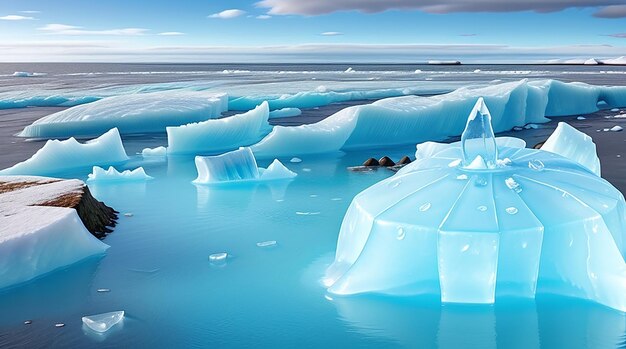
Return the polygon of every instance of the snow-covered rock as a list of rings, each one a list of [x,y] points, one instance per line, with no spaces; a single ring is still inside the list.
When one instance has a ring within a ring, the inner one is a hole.
[[[106,98],[87,104],[77,106],[43,117],[25,128],[19,135],[23,137],[49,138],[56,137],[81,136],[90,136],[98,134],[115,127],[123,134],[132,133],[155,132],[163,132],[167,126],[175,126],[219,117],[221,113],[227,110],[228,96],[223,93],[213,93],[194,91],[163,91],[157,92],[115,96]]]
[[[210,153],[214,154],[235,149],[253,144],[257,142],[270,132],[271,128],[268,122],[269,112],[268,102],[264,102],[249,112],[220,119],[211,120],[174,127],[167,127],[168,143],[167,154],[195,154]]]
[[[145,173],[143,167],[139,167],[133,170],[125,170],[121,172],[117,171],[112,165],[106,170],[97,166],[93,166],[92,173],[88,175],[87,181],[92,182],[121,182],[140,181],[144,181],[154,179]]]
[[[61,197],[83,195],[85,188],[84,183],[78,180],[63,180],[41,177],[24,177],[2,176],[0,180],[0,289],[22,283],[52,271],[69,265],[91,256],[104,253],[108,246],[96,238],[86,229],[74,208],[50,206]]]
[[[275,159],[267,169],[259,168],[253,153],[249,147],[242,147],[240,149],[215,156],[196,156],[195,160],[198,176],[194,183],[199,184],[209,184],[230,182],[253,181],[265,181],[283,179],[289,179],[298,175],[286,168],[279,160]]]
[[[86,167],[98,165],[107,165],[120,163],[129,159],[124,149],[118,130],[114,128],[99,137],[81,144],[73,138],[61,141],[59,140],[50,140],[30,158],[9,168],[0,171],[0,175],[48,175],[57,173],[64,170],[75,168]]]

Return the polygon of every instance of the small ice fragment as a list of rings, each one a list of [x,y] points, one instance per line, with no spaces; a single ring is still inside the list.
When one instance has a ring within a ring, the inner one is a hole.
[[[341,198],[337,197],[335,198],[331,198],[331,201],[340,201],[343,199]]]
[[[482,71],[480,69],[476,69],[472,72],[476,73],[480,73]]]
[[[297,210],[296,215],[318,215],[322,212],[308,212],[298,211]]]
[[[124,311],[114,311],[116,312],[111,312],[89,316],[82,317],[82,321],[86,326],[95,331],[100,333],[108,331],[112,327],[117,324],[123,319],[124,315]]]
[[[353,73],[356,71],[351,67],[347,68],[344,72],[345,73]]]
[[[312,194],[308,196],[312,197],[310,198],[315,198],[319,196],[316,194]]]
[[[257,246],[260,247],[271,247],[276,245],[277,243],[277,241],[273,240],[268,240],[270,241],[265,241],[256,243]]]
[[[28,320],[24,321],[25,326],[26,325],[28,325],[32,324],[32,320]]]
[[[403,228],[402,227],[398,227],[397,232],[397,237],[395,237],[399,240],[403,240],[404,239],[406,234]]]
[[[522,190],[518,182],[517,182],[511,177],[509,177],[505,179],[505,183],[509,189],[510,189],[517,193],[520,193]]]
[[[144,148],[141,153],[143,157],[165,157],[167,154],[167,148],[163,146],[158,146],[160,147],[152,148]]]
[[[431,207],[431,203],[426,203],[424,204],[419,207],[419,211],[422,212],[424,212],[430,209]]]
[[[617,125],[613,127],[609,130],[613,132],[618,132],[623,130],[623,128],[621,126]]]
[[[106,288],[101,288],[96,290],[98,291],[96,292],[101,293],[105,293],[110,292],[110,289]]]
[[[604,128],[603,131],[606,132],[610,131],[610,129],[608,128]]]
[[[460,180],[467,180],[468,178],[469,177],[465,174],[460,174],[462,175],[458,175],[456,178]]]
[[[621,110],[618,108],[614,108],[609,111],[613,112],[618,112]]]
[[[505,209],[506,212],[511,215],[514,215],[518,213],[518,209],[515,207],[509,207]]]
[[[452,168],[452,167],[456,167],[460,165],[462,161],[461,159],[458,159],[454,160],[447,165]]]
[[[413,72],[416,74],[422,73],[422,70],[418,69],[417,69]]]
[[[124,213],[124,216],[127,217],[132,217],[135,215],[132,213]]]
[[[209,261],[214,262],[220,262],[225,261],[228,256],[228,253],[224,252],[219,252],[221,253],[216,253],[209,255]]]
[[[530,123],[532,124],[528,124],[524,126],[524,129],[538,129],[540,125],[534,124]]]
[[[515,131],[521,131],[525,128],[517,126],[512,129]]]
[[[60,328],[65,326],[65,324],[63,323],[57,323],[56,322],[55,327]]]
[[[282,202],[285,200],[283,199],[277,199],[274,201],[278,202]]]
[[[578,119],[576,120],[586,120],[586,118],[582,116],[580,116],[576,118]]]
[[[293,163],[298,163],[302,162],[302,159],[301,159],[297,157],[294,157],[290,159],[290,162]]]
[[[461,248],[461,252],[465,252],[469,250],[470,246],[471,245],[467,244],[465,245]]]
[[[528,162],[528,167],[533,170],[537,171],[541,171],[543,170],[545,166],[543,162],[541,160],[533,159]]]
[[[479,206],[478,205],[477,210],[478,210],[482,212],[485,212],[487,209],[487,207],[483,205]]]
[[[309,168],[303,168],[302,171],[305,172],[311,172],[311,169]]]

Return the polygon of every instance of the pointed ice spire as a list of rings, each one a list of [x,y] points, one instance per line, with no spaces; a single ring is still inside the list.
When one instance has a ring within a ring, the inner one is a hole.
[[[465,129],[461,137],[463,160],[464,166],[468,166],[479,156],[483,159],[488,168],[492,168],[496,166],[496,161],[498,157],[497,147],[494,134],[491,123],[491,116],[486,106],[482,97],[480,97],[469,115]]]

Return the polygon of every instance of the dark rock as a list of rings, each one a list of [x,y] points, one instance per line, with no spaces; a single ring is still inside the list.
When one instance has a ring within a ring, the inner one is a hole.
[[[350,167],[346,168],[350,171],[357,172],[370,172],[375,170],[378,168],[375,166],[355,166],[354,167]]]
[[[390,167],[395,165],[395,162],[388,157],[387,156],[383,156],[378,162],[379,162],[380,166],[386,167]]]
[[[411,163],[411,159],[407,156],[405,156],[401,158],[397,164],[400,165],[405,165]]]
[[[369,158],[369,159],[365,161],[362,165],[363,166],[380,166],[380,165],[379,161],[374,158]]]
[[[540,142],[534,145],[533,148],[534,149],[539,149],[544,145],[545,141],[541,142]]]

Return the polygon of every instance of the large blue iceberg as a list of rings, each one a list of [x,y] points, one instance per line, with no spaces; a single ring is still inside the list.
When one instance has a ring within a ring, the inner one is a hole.
[[[490,125],[491,117],[480,98],[468,121],[461,141],[450,145],[430,143],[418,148],[416,161],[406,166],[395,175],[372,186],[356,196],[349,207],[342,224],[334,263],[330,267],[324,280],[329,292],[342,295],[369,293],[399,295],[439,294],[443,303],[493,303],[501,296],[533,298],[537,292],[547,292],[586,299],[626,312],[626,265],[624,261],[626,204],[621,192],[597,175],[594,162],[584,163],[549,151],[523,148],[523,142],[496,139]],[[577,135],[570,129],[568,136],[553,141],[586,142],[585,136]],[[588,146],[577,149],[592,150]]]

